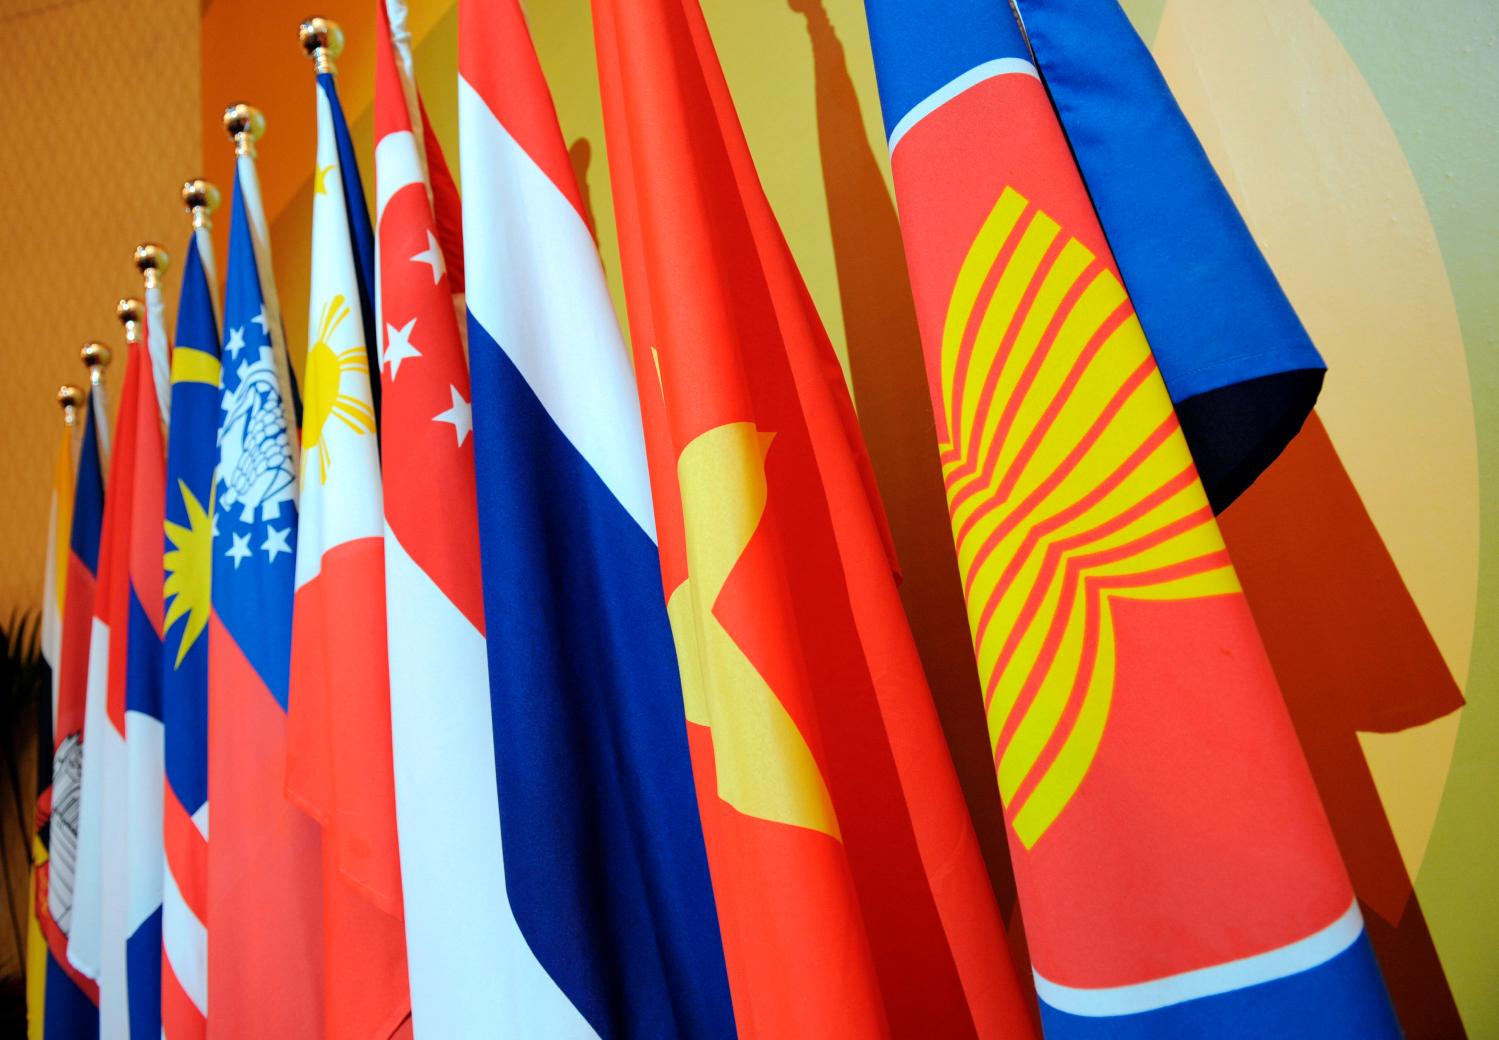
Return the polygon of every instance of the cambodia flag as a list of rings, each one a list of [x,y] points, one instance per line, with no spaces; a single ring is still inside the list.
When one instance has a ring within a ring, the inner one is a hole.
[[[66,557],[58,562],[63,591],[56,659],[52,661],[55,682],[50,788],[42,794],[37,816],[45,821],[47,861],[38,868],[35,894],[37,920],[48,945],[43,1019],[46,1035],[57,1037],[90,1037],[99,1035],[98,985],[71,965],[67,953],[76,877],[88,660],[104,513],[104,473],[98,425],[100,412],[90,404],[85,409],[74,480],[67,499],[72,512],[66,526],[59,526]]]
[[[269,243],[252,240],[255,183],[252,158],[239,157],[232,203],[225,299],[217,457],[214,484],[209,671],[208,777],[215,817],[208,849],[208,992],[210,1037],[318,1037],[323,1021],[321,846],[318,825],[286,800],[287,714],[297,527],[297,439],[292,414],[291,373],[267,291],[272,271],[259,269],[257,255],[269,256]]]
[[[678,652],[700,805],[738,1027],[755,1036],[1026,1036],[1031,1029],[1011,968],[1000,916],[896,589],[883,514],[840,368],[759,182],[697,0],[595,0],[593,8],[613,186],[670,620]]]
[[[516,0],[461,0],[459,93],[475,459],[504,880],[516,963],[505,1002],[525,1009],[526,1035],[725,1037],[735,1030],[691,771],[677,668],[662,596],[640,415],[629,362],[546,84]]]
[[[162,938],[162,1031],[167,1040],[199,1040],[206,1035],[207,987],[208,654],[207,630],[211,609],[214,444],[219,422],[219,338],[213,290],[212,241],[207,227],[196,227],[188,241],[171,363],[172,424],[168,435],[164,564],[166,600],[162,711],[166,779],[162,831],[164,850]]]
[[[894,0],[866,0],[900,213],[919,319],[953,526],[985,698],[989,732],[1044,1024],[1052,1037],[1384,1037],[1397,1032],[1345,870],[1164,383],[1018,27],[1003,0],[942,0],[917,7]]]
[[[164,476],[162,433],[147,347],[133,339],[129,342],[115,449],[110,466],[110,493],[104,516],[89,663],[83,770],[80,800],[78,864],[68,954],[75,967],[99,983],[102,1034],[126,1036],[131,1028],[159,1034],[160,892],[160,712],[162,593],[161,529]],[[128,742],[132,729],[139,741],[132,755]]]
[[[1279,454],[1305,422],[1323,382],[1325,366],[1151,57],[1117,0],[1017,0],[1043,78],[1176,411],[1214,511],[1225,509]]]

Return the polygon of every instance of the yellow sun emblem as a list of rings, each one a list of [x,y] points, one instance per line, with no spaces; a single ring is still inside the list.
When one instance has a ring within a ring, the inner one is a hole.
[[[206,511],[183,480],[178,482],[189,524],[183,526],[169,520],[165,522],[165,533],[172,547],[164,554],[164,594],[168,601],[163,630],[169,630],[176,621],[185,616],[187,620],[181,634],[174,667],[180,666],[189,650],[205,628],[211,608],[212,541],[213,537],[211,517],[214,496],[211,491],[209,506]]]
[[[343,391],[343,378],[346,373],[365,372],[367,364],[363,344],[336,353],[328,344],[333,334],[351,313],[344,296],[339,294],[323,307],[316,339],[308,353],[306,368],[303,437],[304,450],[316,449],[318,453],[320,480],[326,484],[330,452],[322,433],[329,418],[335,417],[356,434],[372,433],[375,428],[375,414],[367,400]]]

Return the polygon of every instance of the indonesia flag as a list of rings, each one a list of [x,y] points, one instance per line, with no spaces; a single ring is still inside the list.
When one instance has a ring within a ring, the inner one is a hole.
[[[517,0],[460,0],[459,100],[474,430],[495,753],[504,859],[503,880],[516,959],[501,996],[531,1036],[732,1036],[735,1027],[692,777],[680,679],[663,601],[642,423],[633,374],[544,78]]]
[[[343,178],[332,174],[342,163],[334,133],[335,94],[331,74],[322,74],[316,89],[318,140],[314,185],[308,357],[305,372],[300,506],[292,648],[287,794],[322,824],[325,1036],[357,1038],[390,1036],[409,1016],[392,764],[390,708],[385,647],[383,534],[379,456],[357,276]]]
[[[89,667],[76,887],[68,953],[75,967],[99,983],[101,1033],[106,1036],[153,1035],[159,1032],[161,754],[160,706],[163,582],[161,543],[164,467],[160,418],[145,345],[133,340],[129,345],[116,448],[110,468],[111,492],[105,510]],[[132,812],[138,812],[137,827],[153,837],[154,852],[130,840]],[[135,804],[150,785],[153,751],[157,779],[154,801]],[[132,757],[126,743],[133,730],[141,750]]]
[[[207,991],[208,649],[207,626],[211,607],[213,446],[218,425],[220,368],[211,237],[203,204],[194,207],[195,226],[187,248],[172,357],[172,423],[168,438],[164,560],[166,604],[162,710],[166,780],[163,801],[162,1031],[167,1040],[200,1040],[206,1035]],[[201,202],[206,203],[209,192],[201,188]]]

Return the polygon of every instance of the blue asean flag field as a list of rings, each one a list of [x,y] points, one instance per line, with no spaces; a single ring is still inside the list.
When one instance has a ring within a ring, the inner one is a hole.
[[[1348,880],[1148,338],[1149,314],[1137,315],[1010,6],[1000,0],[942,0],[917,7],[894,0],[866,0],[880,92],[958,555],[984,693],[984,706],[1043,1022],[1049,1037],[1381,1037],[1398,1035]]]
[[[1301,428],[1321,388],[1325,366],[1151,57],[1117,0],[1016,0],[1039,68],[1171,397],[1210,500],[1219,512],[1253,482]]]

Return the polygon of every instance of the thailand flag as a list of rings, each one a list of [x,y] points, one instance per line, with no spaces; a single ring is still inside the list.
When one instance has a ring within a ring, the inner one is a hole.
[[[505,887],[517,958],[497,1001],[526,1023],[525,1035],[731,1036],[735,1029],[692,776],[676,657],[664,605],[640,413],[634,379],[545,82],[516,0],[460,0],[459,101],[475,450]]]
[[[302,455],[292,646],[287,794],[323,826],[324,1035],[331,1038],[389,1037],[409,1015],[393,778],[389,688],[385,649],[384,526],[381,503],[380,464],[355,254],[348,216],[352,201],[343,190],[350,174],[332,175],[354,156],[339,154],[335,124],[338,99],[331,74],[323,73],[315,89],[318,132],[313,204],[307,364],[305,368]]]
[[[103,462],[99,433],[98,411],[90,405],[86,412],[71,495],[71,517],[66,529],[63,593],[61,621],[54,664],[56,697],[52,731],[51,788],[42,798],[47,804],[47,861],[38,874],[37,917],[50,948],[46,972],[45,1025],[47,1035],[69,1037],[97,1036],[99,1019],[97,984],[73,967],[67,954],[76,878],[87,672],[104,510]],[[96,388],[92,396],[102,396],[102,390]]]
[[[287,717],[297,526],[297,431],[292,418],[291,375],[270,293],[269,241],[262,239],[253,158],[239,157],[231,210],[214,495],[209,650],[209,782],[216,821],[208,848],[208,993],[211,1037],[315,1036],[322,1020],[321,849],[317,824],[285,800]]]
[[[207,935],[206,931],[208,795],[207,785],[208,665],[207,626],[210,613],[213,539],[211,518],[215,436],[218,427],[220,370],[211,237],[207,227],[196,227],[188,243],[171,365],[171,401],[173,420],[168,438],[164,561],[166,602],[162,713],[166,783],[163,805],[162,1031],[167,1040],[199,1040],[206,1035],[207,991]]]
[[[163,579],[161,545],[164,469],[161,423],[145,344],[129,343],[116,448],[110,467],[111,493],[105,511],[89,667],[77,879],[68,954],[75,967],[99,983],[101,1033],[106,1036],[159,1035],[161,816],[161,679]]]

